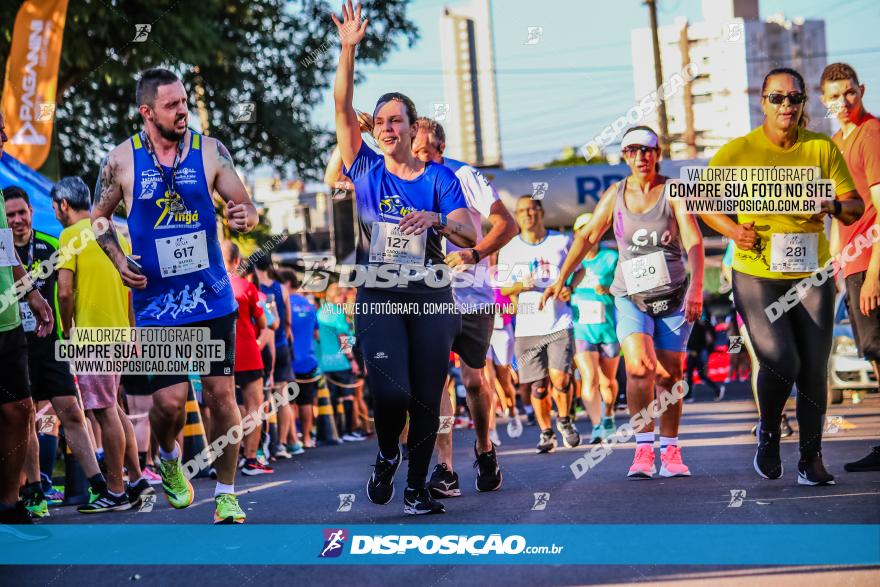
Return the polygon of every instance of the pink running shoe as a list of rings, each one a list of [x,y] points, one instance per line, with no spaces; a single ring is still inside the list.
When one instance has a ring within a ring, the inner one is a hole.
[[[628,477],[642,478],[649,479],[657,472],[654,463],[655,459],[653,446],[647,444],[637,445],[633,463],[628,472]]]
[[[688,467],[682,463],[681,450],[678,446],[671,445],[667,447],[666,451],[661,453],[661,465],[660,475],[663,477],[673,477],[690,476],[691,474]]]
[[[162,482],[161,477],[157,474],[149,467],[142,468],[142,477],[147,479],[148,483],[152,485],[159,484]]]

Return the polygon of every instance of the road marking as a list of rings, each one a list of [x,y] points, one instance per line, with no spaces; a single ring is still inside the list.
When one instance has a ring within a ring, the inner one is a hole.
[[[778,501],[785,500],[808,499],[843,497],[861,496],[870,495],[880,495],[880,492],[865,492],[861,493],[841,494],[805,496],[789,497],[771,498],[753,499],[746,499],[742,501],[750,501],[754,502],[761,501]],[[729,503],[726,501],[713,501],[712,503]]]
[[[290,483],[292,480],[279,481],[271,482],[246,488],[235,492],[234,495],[239,496],[276,487]],[[213,496],[193,503],[190,507],[194,507],[208,503],[212,503],[214,500]]]

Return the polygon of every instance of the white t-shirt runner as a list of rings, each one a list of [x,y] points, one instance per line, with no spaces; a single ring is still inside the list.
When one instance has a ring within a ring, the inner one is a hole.
[[[500,250],[497,271],[499,283],[505,287],[521,281],[528,274],[535,280],[535,289],[518,294],[515,337],[543,336],[572,327],[572,313],[569,304],[558,300],[549,300],[542,311],[538,309],[541,298],[545,289],[554,283],[571,246],[571,237],[549,229],[541,243],[529,244],[518,235]]]
[[[459,181],[467,203],[468,214],[477,236],[477,244],[483,239],[482,218],[488,219],[494,202],[500,200],[498,193],[489,181],[480,171],[465,163],[444,157],[443,164],[454,172]],[[474,266],[465,271],[466,275],[456,275],[453,281],[453,293],[456,303],[467,308],[474,308],[494,303],[494,296],[488,275],[489,263],[488,258],[483,258]],[[445,238],[446,255],[463,249]]]

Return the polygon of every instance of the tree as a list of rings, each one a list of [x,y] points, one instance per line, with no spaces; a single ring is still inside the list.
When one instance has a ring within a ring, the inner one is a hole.
[[[546,168],[553,167],[564,167],[585,165],[608,164],[607,158],[601,154],[592,157],[589,161],[585,159],[580,150],[573,147],[565,147],[560,157],[542,166]]]
[[[134,97],[137,72],[152,66],[164,66],[180,75],[190,94],[192,112],[205,113],[209,133],[226,143],[238,165],[270,164],[278,168],[291,164],[299,175],[310,177],[333,140],[330,131],[314,123],[310,114],[329,88],[336,65],[337,31],[329,16],[330,3],[320,0],[72,0],[69,4],[60,66],[54,154],[59,175],[82,175],[93,185],[100,161],[109,149],[141,128]],[[416,26],[406,18],[407,0],[374,0],[364,7],[370,22],[367,36],[359,47],[358,61],[380,65],[401,40],[412,46],[418,38]],[[0,66],[5,72],[13,24],[22,0],[0,5]],[[146,40],[134,42],[138,25],[150,24]],[[235,122],[251,109],[246,103],[254,104],[254,122]]]

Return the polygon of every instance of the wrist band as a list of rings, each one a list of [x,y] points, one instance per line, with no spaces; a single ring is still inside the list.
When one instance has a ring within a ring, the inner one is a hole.
[[[479,262],[481,258],[480,255],[476,249],[472,248],[470,250],[475,258],[474,262],[477,263]]]
[[[837,217],[841,214],[842,210],[842,205],[840,201],[835,199],[834,201],[833,199],[834,211],[832,212],[832,216]]]

